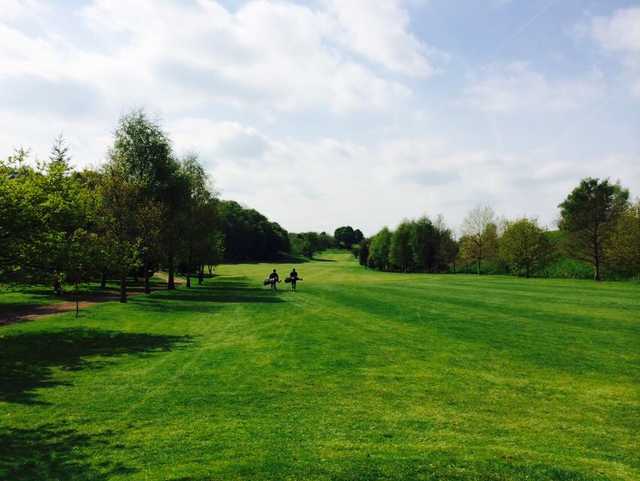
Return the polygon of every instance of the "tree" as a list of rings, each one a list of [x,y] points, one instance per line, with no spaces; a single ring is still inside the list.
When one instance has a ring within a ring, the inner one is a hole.
[[[439,266],[440,264],[442,270],[453,268],[453,272],[456,273],[456,259],[459,253],[459,245],[453,237],[452,232],[448,230],[443,231],[441,236],[439,253],[438,258]]]
[[[426,216],[417,220],[414,224],[412,229],[410,242],[413,254],[413,259],[417,267],[421,270],[428,272],[433,271],[436,263],[437,249],[437,235],[435,227],[430,220]]]
[[[561,210],[561,220],[559,226],[567,234],[569,242],[568,247],[570,256],[590,263],[594,267],[594,280],[599,281],[603,279],[602,270],[605,260],[605,247],[615,229],[618,220],[628,206],[629,192],[618,184],[611,184],[608,179],[585,178],[559,206]]]
[[[74,298],[76,306],[75,314],[77,319],[79,312],[79,285],[84,282],[88,281],[97,274],[95,260],[98,255],[100,255],[97,234],[80,228],[73,233],[68,246],[68,255],[66,269],[66,278],[74,284]]]
[[[314,246],[310,237],[306,236],[303,239],[302,243],[301,250],[302,255],[311,259],[312,258],[315,251]]]
[[[605,254],[612,269],[625,276],[636,276],[640,275],[640,198],[635,204],[631,205],[620,215],[612,232],[605,246]]]
[[[326,250],[334,246],[335,242],[334,238],[325,232],[321,232],[319,235],[319,250],[322,251]]]
[[[25,165],[29,152],[24,149],[18,149],[15,154],[4,161],[0,161],[0,246],[0,276],[4,279],[12,279],[23,278],[32,274],[36,268],[35,262],[38,258],[33,248],[40,243],[45,234],[45,209],[47,197],[44,175]]]
[[[225,259],[232,262],[253,261],[263,261],[276,259],[282,253],[287,253],[291,251],[291,245],[288,232],[278,224],[270,221],[263,215],[252,209],[246,209],[236,202],[232,201],[221,201],[218,206],[219,220],[224,239],[225,253]]]
[[[126,184],[135,191],[139,202],[147,203],[158,203],[157,208],[163,212],[162,246],[143,245],[142,243],[152,239],[156,241],[155,237],[139,236],[140,248],[147,253],[162,248],[167,256],[169,273],[168,288],[175,289],[174,274],[175,257],[178,246],[180,225],[177,220],[184,207],[188,195],[187,180],[180,175],[178,163],[173,156],[170,140],[158,123],[153,121],[141,110],[136,110],[122,117],[116,130],[113,145],[109,153],[109,162],[112,170],[116,172],[122,185]],[[140,218],[140,223],[146,220]]]
[[[355,234],[354,229],[350,226],[344,226],[336,229],[334,235],[335,240],[338,245],[346,249],[351,249],[352,245],[356,243],[355,238]]]
[[[544,266],[550,257],[551,251],[551,245],[543,229],[538,226],[535,219],[531,220],[526,218],[522,218],[513,222],[508,222],[504,232],[500,240],[500,255],[503,260],[508,263],[512,270],[519,274],[524,272],[525,277],[529,278],[532,272]]]
[[[389,262],[391,266],[404,272],[411,270],[413,266],[413,254],[411,242],[413,227],[412,223],[408,221],[403,221],[392,235],[389,253]]]
[[[196,154],[189,154],[182,161],[180,167],[182,176],[186,179],[188,187],[188,196],[187,203],[183,211],[182,222],[182,230],[185,250],[183,264],[187,282],[187,287],[191,287],[191,276],[194,271],[201,273],[204,259],[207,255],[207,249],[209,245],[207,241],[207,234],[215,228],[215,220],[216,210],[213,196],[208,187],[208,177]],[[199,279],[203,279],[200,273]]]
[[[2,244],[0,251],[0,276],[17,281],[25,282],[52,283],[55,294],[62,294],[63,281],[71,270],[71,251],[75,233],[79,230],[89,231],[95,222],[95,193],[87,188],[71,170],[68,149],[60,136],[55,142],[48,162],[38,162],[36,169],[26,164],[28,151],[21,149],[0,165],[0,240]]]
[[[103,246],[103,254],[106,259],[109,270],[117,275],[120,283],[120,303],[127,303],[127,276],[141,265],[140,255],[143,250],[140,240],[139,217],[139,212],[145,208],[141,201],[142,195],[138,186],[129,181],[115,165],[107,164],[104,169],[101,186],[101,214],[102,232],[106,241]]]
[[[386,226],[382,230],[371,239],[369,259],[369,266],[382,270],[388,270],[390,266],[389,254],[391,245],[392,233]]]
[[[369,263],[370,249],[370,239],[363,239],[360,243],[360,247],[358,251],[358,261],[361,266],[368,267]]]
[[[483,260],[491,258],[495,256],[497,248],[497,230],[494,211],[489,206],[481,207],[480,206],[471,210],[463,222],[462,231],[463,235],[461,239],[461,255],[465,260],[474,262],[476,265],[477,274],[481,274],[481,265]]]
[[[61,170],[64,174],[68,174],[71,169],[70,162],[69,147],[61,133],[55,140],[50,152],[49,159],[49,167],[54,169]]]

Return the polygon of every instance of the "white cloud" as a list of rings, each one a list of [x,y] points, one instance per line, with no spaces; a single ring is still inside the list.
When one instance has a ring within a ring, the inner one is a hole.
[[[640,7],[629,8],[616,10],[611,16],[592,17],[589,28],[589,32],[593,39],[604,49],[618,56],[626,69],[632,93],[640,98]]]
[[[498,155],[486,150],[468,150],[439,139],[409,137],[364,144],[328,138],[310,141],[271,137],[253,128],[239,124],[192,118],[168,126],[178,152],[185,152],[196,146],[205,164],[212,167],[216,183],[224,198],[231,198],[261,210],[293,231],[310,229],[310,212],[316,229],[331,229],[340,224],[355,224],[372,234],[386,224],[394,227],[402,218],[443,213],[454,228],[459,224],[470,207],[480,202],[491,204],[505,216],[540,215],[543,222],[552,223],[557,205],[582,175],[601,175],[611,169],[632,177],[639,172],[623,168],[630,160],[622,158],[605,163],[559,159],[550,152],[526,156]],[[237,145],[251,145],[251,156],[237,149]],[[531,198],[538,200],[531,206]]]
[[[426,47],[408,32],[407,12],[393,2],[365,9],[372,24],[364,30],[344,7],[328,10],[288,3],[251,0],[232,13],[214,0],[199,0],[192,5],[163,1],[93,0],[78,19],[89,33],[85,43],[46,29],[34,35],[0,20],[0,77],[20,78],[29,75],[59,81],[81,82],[101,93],[117,112],[131,105],[151,105],[162,98],[165,111],[177,111],[215,103],[290,112],[327,109],[336,113],[392,109],[411,96],[411,90],[407,86],[354,57],[354,52],[394,72],[422,75],[432,71],[424,52]],[[11,2],[6,16],[13,18],[28,11],[26,4]]]
[[[464,46],[465,37],[453,43],[459,55],[449,64],[445,56],[414,32],[428,30],[422,16],[437,13],[437,3],[424,0],[313,0],[309,2],[253,0],[233,2],[194,0],[179,2],[164,0],[87,0],[76,11],[45,0],[0,0],[0,63],[0,158],[10,154],[13,146],[29,145],[40,158],[45,157],[54,138],[61,132],[68,138],[75,161],[79,166],[102,162],[118,117],[132,108],[144,107],[166,127],[179,153],[198,152],[224,196],[256,207],[291,230],[332,229],[339,224],[356,224],[371,233],[385,224],[394,225],[404,217],[443,213],[455,226],[476,203],[489,203],[504,215],[540,215],[544,222],[555,216],[557,204],[582,175],[618,176],[633,189],[640,185],[636,142],[625,140],[628,129],[612,128],[602,135],[602,122],[618,118],[619,111],[586,108],[601,95],[603,80],[597,72],[573,79],[552,72],[541,58],[534,63],[500,61],[484,69],[473,63],[483,45]],[[631,65],[637,54],[633,33],[634,24],[611,17],[594,21],[593,33],[605,49]],[[502,138],[494,142],[494,126],[486,122],[485,112],[501,113],[507,119],[499,125]],[[458,65],[468,51],[467,68],[476,71],[461,92]],[[576,126],[573,135],[557,135],[565,125]],[[419,16],[408,17],[422,6]]]
[[[184,73],[188,71],[199,84],[199,98],[207,89],[209,97],[225,98],[231,102],[245,103],[248,96],[252,105],[260,104],[284,111],[298,111],[328,108],[337,113],[364,110],[377,110],[389,108],[410,95],[410,90],[399,82],[385,77],[363,63],[355,61],[348,53],[360,48],[355,39],[341,43],[340,48],[333,47],[330,36],[344,25],[326,11],[295,4],[255,0],[248,2],[232,13],[214,1],[200,0],[192,9],[165,2],[138,1],[132,8],[131,2],[96,0],[85,12],[96,32],[115,31],[131,37],[120,52],[118,61],[134,72],[145,65],[154,73],[169,65],[174,72],[169,80],[184,93],[192,89],[193,83],[185,83]],[[384,58],[387,65],[404,65],[405,59],[394,60],[393,55],[409,57],[418,63],[422,53],[415,51],[420,45],[403,44],[404,49],[386,52]],[[390,29],[397,33],[398,28],[393,22],[378,25],[376,32],[393,40],[394,35],[385,33]],[[175,29],[174,25],[190,25],[185,29]],[[408,39],[414,38],[401,29]],[[147,19],[142,25],[139,18]]]
[[[612,51],[633,52],[640,53],[640,7],[622,9],[618,10],[608,17],[595,17],[592,21],[592,35],[606,48]]]
[[[435,70],[431,57],[443,57],[434,49],[429,47],[409,31],[409,15],[400,0],[380,0],[373,2],[366,0],[325,0],[328,10],[336,19],[336,33],[334,37],[340,44],[358,54],[393,71],[412,76],[430,76]]]
[[[527,62],[515,62],[507,64],[493,65],[485,68],[471,77],[465,93],[465,99],[467,103],[483,111],[506,114],[544,111],[558,112],[571,110],[586,106],[602,92],[601,80],[596,72],[584,78],[550,79],[545,75],[532,69]]]

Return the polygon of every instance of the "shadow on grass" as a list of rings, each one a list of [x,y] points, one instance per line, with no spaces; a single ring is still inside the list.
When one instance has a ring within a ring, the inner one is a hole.
[[[113,476],[124,476],[133,474],[136,470],[120,464],[104,464],[97,467],[91,465],[88,455],[82,453],[85,449],[112,449],[107,434],[97,436],[81,434],[74,430],[51,425],[45,425],[34,429],[21,429],[13,428],[0,430],[0,479],[16,481],[39,481],[46,480],[69,481],[83,481],[109,479]]]
[[[129,355],[143,356],[159,352],[166,352],[189,344],[193,339],[187,336],[170,336],[119,332],[77,328],[54,332],[32,332],[0,337],[0,401],[30,404],[38,404],[36,389],[63,385],[53,376],[52,369],[57,368],[70,371],[103,367],[104,361],[86,359],[91,356],[111,357]]]
[[[214,281],[202,286],[195,286],[189,289],[181,289],[177,291],[165,291],[157,292],[150,298],[136,298],[136,302],[154,309],[154,305],[159,309],[169,312],[176,307],[176,303],[158,305],[157,300],[178,301],[184,302],[183,310],[187,311],[193,307],[194,312],[202,310],[196,304],[209,303],[279,303],[284,301],[268,288],[258,287],[251,287],[246,277],[229,277],[227,278],[218,278]]]

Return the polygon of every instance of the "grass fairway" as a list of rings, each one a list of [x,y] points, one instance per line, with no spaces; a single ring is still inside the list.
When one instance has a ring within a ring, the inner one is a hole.
[[[0,329],[0,479],[7,480],[343,480],[640,480],[640,284],[488,277],[384,274],[362,270],[347,254],[327,254],[324,260],[297,266],[304,280],[296,293],[284,291],[274,295],[260,285],[270,265],[221,266],[219,277],[207,281],[205,286],[132,298],[129,304],[105,303],[85,310],[77,321],[71,313]]]

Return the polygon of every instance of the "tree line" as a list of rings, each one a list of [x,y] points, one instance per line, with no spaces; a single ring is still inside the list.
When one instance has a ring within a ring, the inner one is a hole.
[[[360,229],[355,229],[351,226],[342,226],[335,229],[333,237],[325,232],[318,233],[316,232],[292,233],[289,235],[291,244],[291,252],[297,255],[301,255],[308,258],[313,258],[315,253],[324,251],[328,249],[350,249],[364,241],[364,235]]]
[[[524,217],[512,220],[499,220],[490,207],[478,207],[469,212],[463,222],[460,237],[456,239],[441,217],[433,221],[426,217],[413,221],[403,221],[394,232],[385,227],[374,236],[361,242],[354,252],[363,266],[386,271],[413,272],[465,272],[511,274],[523,276],[570,277],[583,277],[587,270],[595,280],[610,278],[632,278],[640,275],[640,200],[631,203],[629,192],[618,183],[587,177],[574,189],[560,205],[560,218],[557,231],[550,231],[540,226],[536,219]]]
[[[174,289],[176,272],[184,274],[188,288],[195,277],[201,282],[207,269],[225,259],[239,261],[270,259],[290,250],[288,232],[253,209],[244,208],[235,202],[218,200],[208,175],[194,153],[179,158],[173,151],[170,139],[160,126],[142,111],[134,111],[120,119],[104,167],[77,171],[71,169],[69,149],[61,136],[55,141],[48,159],[32,165],[28,151],[21,148],[0,164],[0,281],[23,283],[50,283],[57,294],[61,294],[64,284],[98,280],[103,288],[110,279],[118,282],[121,302],[127,301],[127,281],[132,277],[141,279],[146,293],[151,291],[150,279],[159,269],[167,270],[167,288]]]

